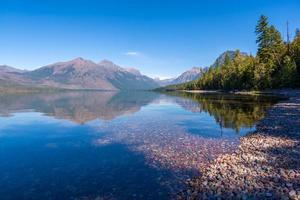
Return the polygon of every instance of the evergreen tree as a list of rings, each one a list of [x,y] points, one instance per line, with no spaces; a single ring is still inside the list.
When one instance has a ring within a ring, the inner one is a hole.
[[[266,50],[269,61],[269,62],[271,61],[276,62],[277,65],[279,65],[281,56],[284,54],[286,48],[282,39],[280,32],[272,25],[268,30],[269,34],[268,33],[269,39],[269,43]]]
[[[292,87],[295,83],[297,77],[297,73],[296,64],[294,60],[289,56],[285,56],[283,59],[283,66],[281,74],[281,86],[284,87]]]
[[[291,44],[292,58],[295,61],[297,70],[297,77],[295,85],[299,87],[300,87],[300,34],[297,34],[294,40]]]
[[[297,66],[299,74],[300,72],[300,34],[298,34],[295,38],[291,45],[293,58],[295,59]]]
[[[270,73],[268,69],[264,63],[261,63],[257,62],[254,71],[254,80],[255,84],[254,88],[257,89],[263,89],[270,88],[271,86],[271,78]]]
[[[295,32],[295,38],[299,37],[300,35],[300,29],[298,27]]]
[[[257,54],[259,57],[263,57],[264,53],[264,51],[268,46],[268,29],[269,31],[268,18],[266,16],[262,15],[259,20],[255,30],[255,32],[257,36],[256,42],[258,45],[258,49]]]
[[[229,53],[226,53],[225,56],[224,61],[224,65],[229,65],[231,61],[231,59]]]
[[[256,41],[258,45],[258,51],[257,55],[259,63],[256,70],[256,76],[256,81],[258,81],[258,87],[266,88],[274,86],[274,82],[273,78],[280,70],[281,58],[285,51],[285,45],[279,32],[273,25],[271,26],[268,25],[267,17],[261,16],[256,27],[257,40]],[[257,73],[262,73],[258,75]]]
[[[284,49],[284,43],[282,39],[281,35],[279,32],[273,25],[271,26],[268,25],[268,19],[267,17],[262,15],[260,18],[256,27],[255,33],[257,34],[257,38],[256,43],[258,44],[258,48],[257,55],[261,62],[268,64],[272,64],[273,63],[270,63],[276,61],[278,65],[279,63],[279,58],[282,53]]]
[[[257,39],[258,49],[256,57],[243,55],[237,50],[232,59],[229,54],[225,54],[224,63],[219,65],[216,68],[212,67],[199,79],[190,84],[187,88],[202,89],[223,89],[227,90],[240,89],[264,89],[280,87],[300,87],[300,30],[297,28],[295,39],[290,43],[284,43],[280,33],[274,26],[268,24],[268,18],[264,16],[261,16],[256,27],[255,33],[257,34]],[[287,50],[287,46],[289,46],[289,50]]]

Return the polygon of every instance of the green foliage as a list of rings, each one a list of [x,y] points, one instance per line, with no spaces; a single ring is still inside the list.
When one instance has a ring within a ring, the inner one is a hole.
[[[295,32],[295,37],[299,37],[300,35],[300,29],[298,27]]]
[[[257,57],[241,55],[239,51],[237,50],[233,59],[226,55],[224,63],[215,67],[211,67],[199,80],[184,84],[171,86],[172,89],[184,89],[193,90],[197,89],[220,90],[254,90],[273,88],[288,87],[300,87],[300,32],[297,28],[295,39],[290,43],[290,47],[289,52],[287,46],[288,44],[284,42],[279,32],[273,25],[269,25],[267,16],[261,16],[256,27],[255,32],[257,36],[256,42],[258,45]]]
[[[297,77],[296,76],[297,72],[296,65],[295,61],[289,56],[285,56],[283,59],[283,62],[281,74],[281,86],[286,87],[293,87],[293,85],[295,82]]]
[[[227,65],[231,62],[231,59],[229,55],[228,56],[228,52],[225,56],[224,64]]]
[[[259,20],[255,30],[255,32],[257,35],[256,43],[258,44],[258,51],[257,53],[258,57],[263,58],[264,56],[264,49],[268,47],[268,40],[267,40],[269,32],[268,31],[268,18],[266,16],[262,15]]]
[[[297,74],[295,86],[300,87],[300,33],[298,33],[295,38],[294,40],[291,44],[291,52],[292,56],[291,54],[293,60],[295,61],[297,70]]]

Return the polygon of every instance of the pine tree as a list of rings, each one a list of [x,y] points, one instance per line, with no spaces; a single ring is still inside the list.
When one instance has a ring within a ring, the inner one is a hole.
[[[225,55],[224,62],[225,67],[226,66],[230,64],[231,60],[229,53],[226,53]]]
[[[295,38],[299,37],[300,35],[300,29],[298,27],[295,32]]]
[[[296,64],[297,70],[297,79],[295,85],[299,87],[300,87],[300,33],[299,33],[297,34],[296,35],[296,36],[294,40],[291,44],[292,57]]]
[[[265,63],[260,62],[260,59],[257,59],[257,61],[255,65],[254,72],[254,81],[255,85],[254,88],[257,89],[264,89],[270,87],[271,87],[271,75],[270,71],[268,67]]]
[[[271,59],[274,59],[277,63],[278,65],[280,62],[280,55],[281,57],[285,50],[285,46],[283,40],[279,31],[272,25],[269,29],[269,42],[268,49],[271,54]]]
[[[257,55],[259,63],[260,63],[257,67],[255,75],[257,81],[259,86],[258,87],[266,88],[267,87],[272,87],[276,81],[274,83],[273,79],[276,74],[280,69],[282,55],[285,53],[285,45],[279,32],[273,25],[269,27],[267,17],[261,16],[256,27],[257,40],[256,41],[258,45],[258,51]],[[262,74],[256,74],[260,72]]]
[[[268,46],[268,29],[269,31],[268,18],[266,16],[262,15],[259,20],[255,30],[255,32],[257,36],[256,42],[258,45],[258,49],[257,54],[259,57],[263,57],[265,48],[269,47]]]
[[[293,41],[284,42],[280,33],[274,26],[268,24],[268,18],[264,16],[261,16],[256,27],[255,33],[257,34],[257,39],[258,49],[256,57],[251,56],[244,56],[237,50],[232,58],[229,54],[225,54],[224,63],[218,67],[212,67],[199,79],[194,84],[193,88],[202,89],[223,89],[227,90],[238,89],[264,89],[280,87],[300,87],[300,30],[296,29],[296,35]],[[287,32],[288,39],[289,37],[288,30]]]
[[[297,73],[296,64],[294,60],[289,56],[285,56],[283,60],[283,66],[281,74],[281,86],[284,87],[292,87],[296,84],[295,83],[297,77]]]

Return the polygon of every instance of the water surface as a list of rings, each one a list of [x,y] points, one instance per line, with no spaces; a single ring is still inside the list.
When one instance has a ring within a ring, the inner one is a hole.
[[[277,100],[271,97],[266,97],[219,94],[202,94],[180,93],[163,94],[151,92],[61,92],[44,94],[0,94],[0,193],[1,199],[170,199],[185,186],[184,181],[188,178],[198,175],[199,168],[203,167],[217,156],[234,150],[238,144],[239,138],[248,132],[255,130],[255,125],[264,115],[267,108],[274,104]]]

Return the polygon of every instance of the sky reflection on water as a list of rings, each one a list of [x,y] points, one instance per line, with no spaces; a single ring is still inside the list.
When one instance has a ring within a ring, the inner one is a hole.
[[[255,123],[262,118],[267,108],[277,101],[273,98],[218,95],[182,94],[162,94],[150,92],[135,92],[127,93],[105,92],[72,92],[68,93],[60,93],[29,95],[0,95],[0,193],[1,199],[102,199],[167,199],[184,187],[183,181],[198,174],[198,170],[220,154],[233,151],[238,143],[238,138],[249,131],[254,130]]]

